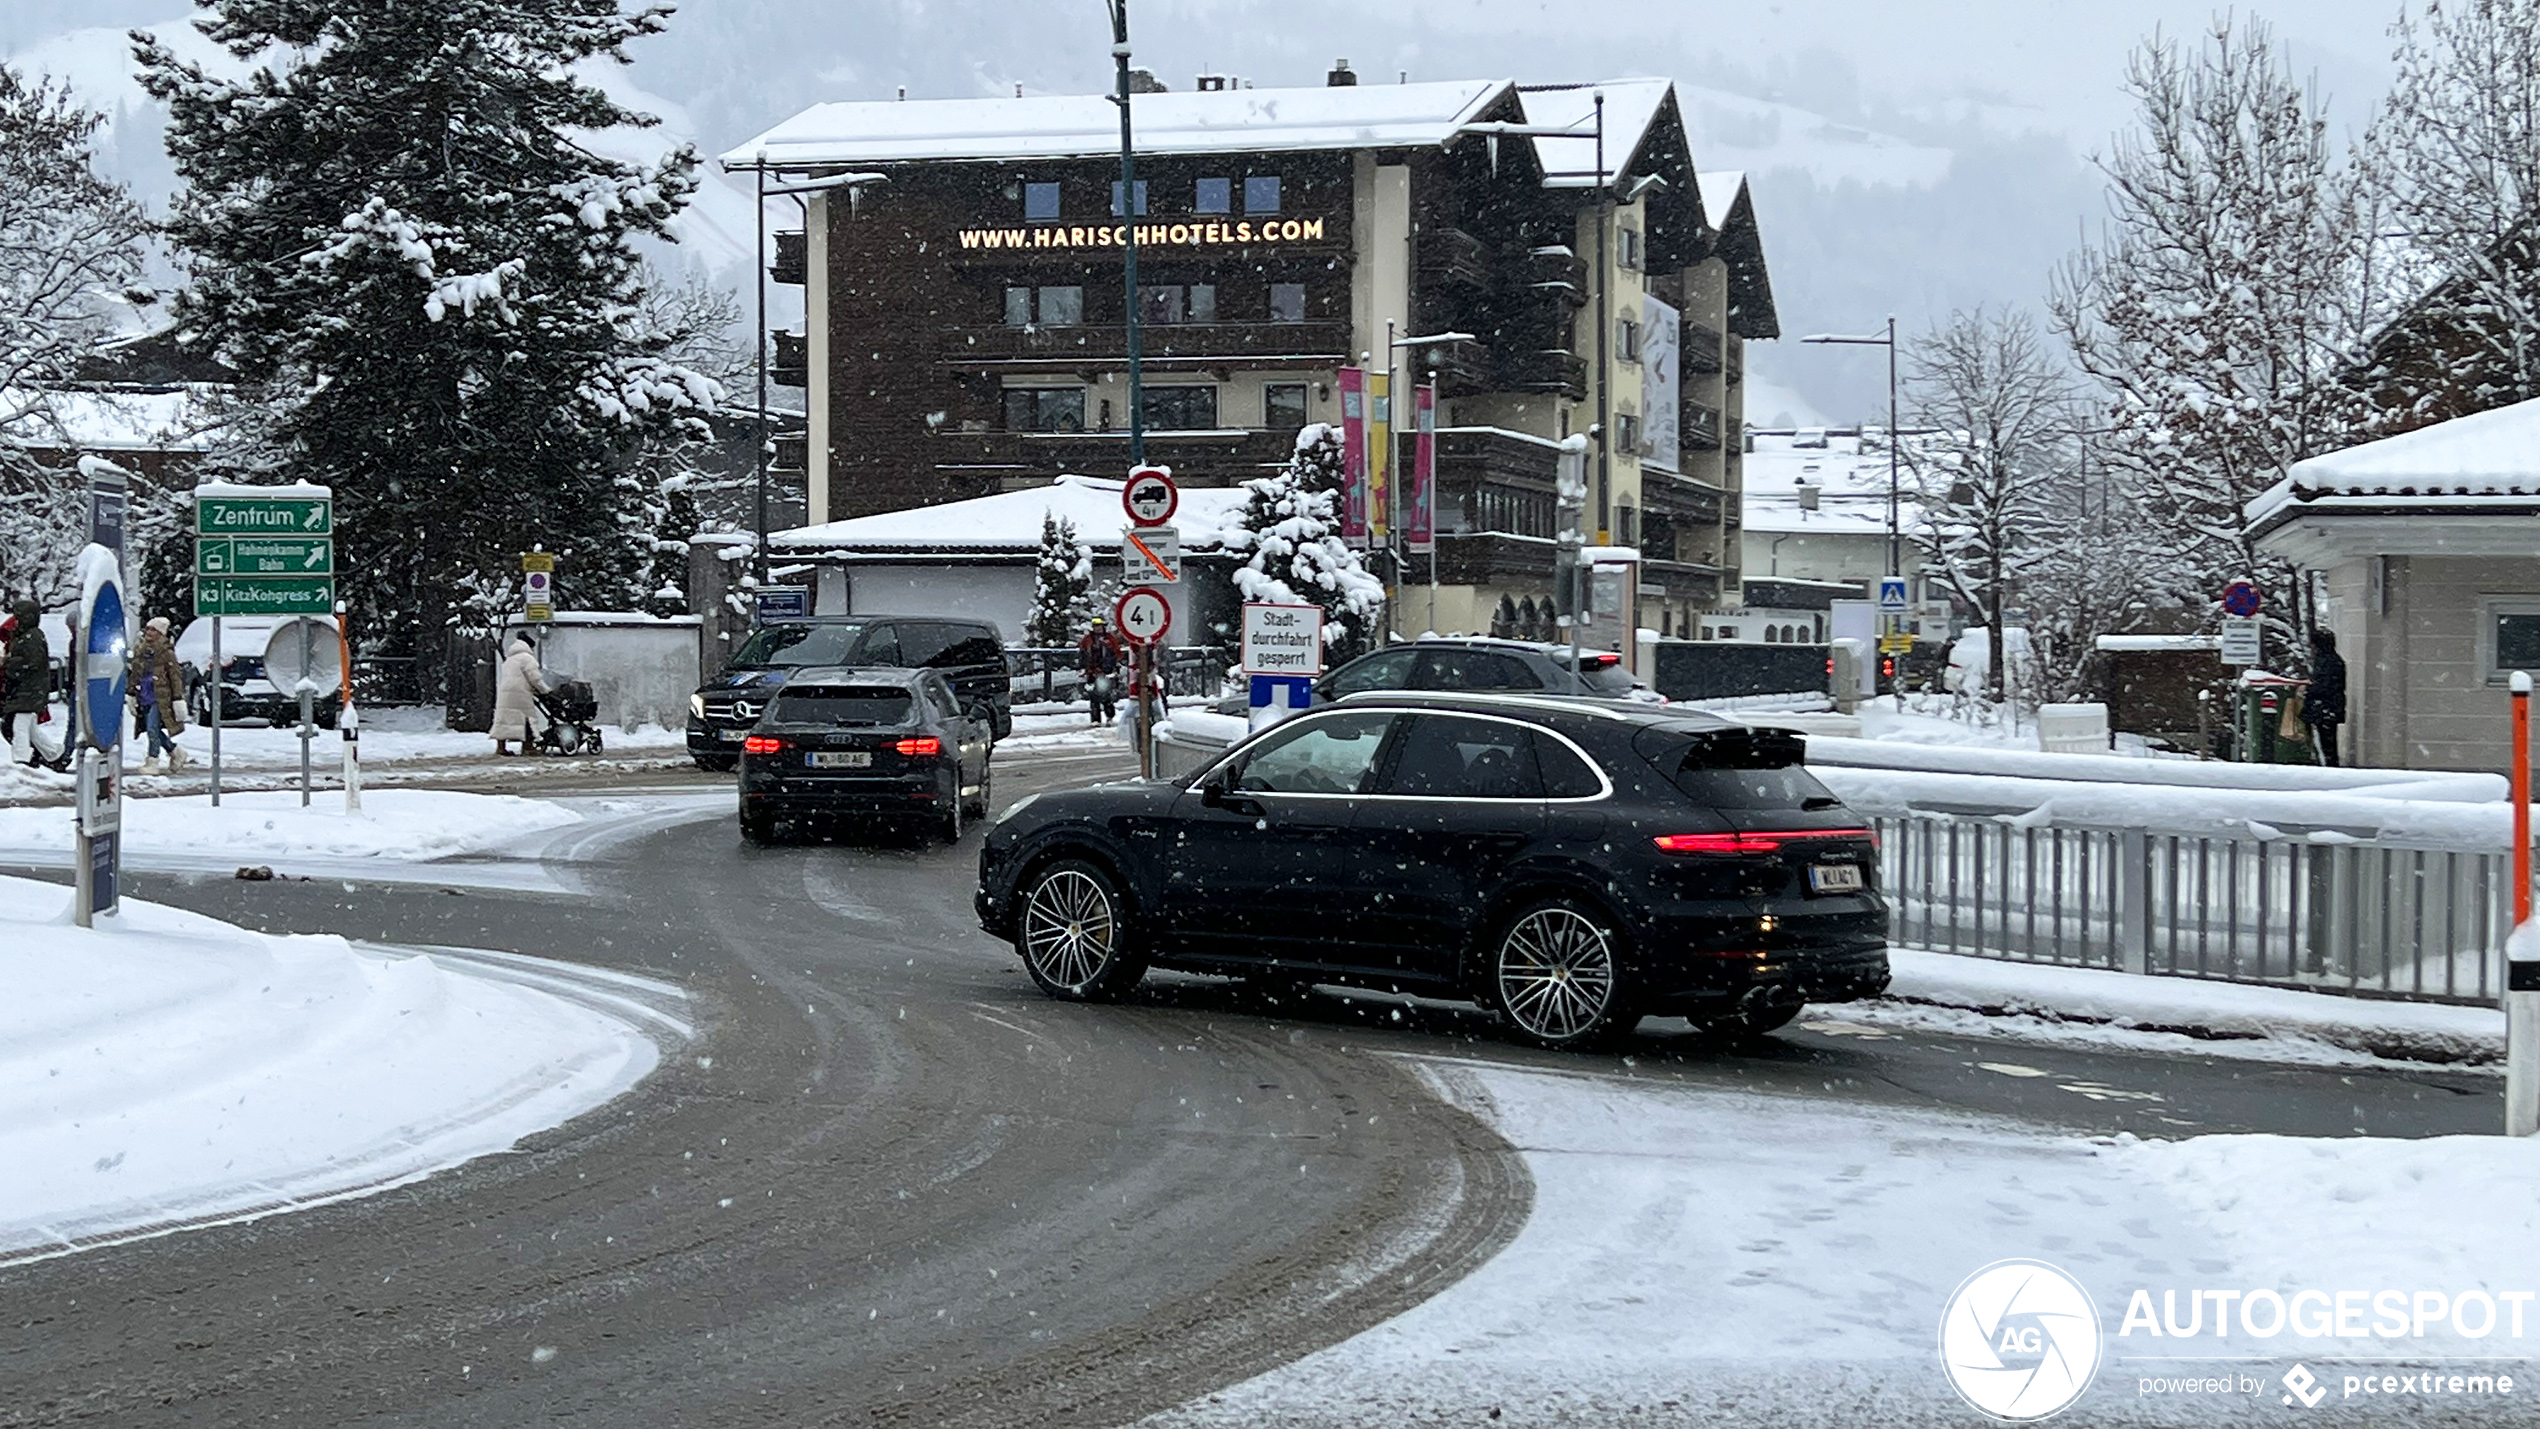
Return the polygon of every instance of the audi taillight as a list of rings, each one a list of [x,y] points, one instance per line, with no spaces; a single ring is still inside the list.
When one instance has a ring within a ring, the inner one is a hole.
[[[1855,827],[1772,831],[1704,833],[1655,836],[1653,842],[1662,852],[1683,855],[1741,855],[1775,853],[1789,844],[1838,840],[1873,839],[1870,829]]]
[[[932,757],[940,755],[942,747],[940,739],[930,736],[900,739],[895,745],[896,753],[908,757]]]
[[[775,737],[756,735],[746,737],[743,743],[743,751],[748,754],[763,755],[781,752],[786,746],[782,740]]]

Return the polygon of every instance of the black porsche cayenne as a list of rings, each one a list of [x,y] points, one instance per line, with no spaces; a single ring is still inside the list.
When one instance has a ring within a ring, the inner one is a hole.
[[[1790,1021],[1805,1003],[1870,997],[1887,986],[1886,923],[1872,832],[1804,769],[1799,737],[1664,707],[1541,697],[1396,693],[1359,695],[1272,727],[1184,781],[1131,781],[1031,797],[1007,812],[984,842],[976,906],[983,928],[1015,945],[1036,983],[1060,999],[1116,999],[1153,965],[1294,984],[1345,983],[1472,1000],[1498,1010],[1521,1035],[1556,1048],[1599,1045],[1655,1014],[1764,1031]]]

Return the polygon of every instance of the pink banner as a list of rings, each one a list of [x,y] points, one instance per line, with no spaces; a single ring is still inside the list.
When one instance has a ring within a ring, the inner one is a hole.
[[[1344,470],[1342,504],[1342,536],[1351,546],[1365,547],[1368,539],[1369,521],[1367,408],[1364,370],[1346,366],[1338,371],[1344,447]]]
[[[1421,385],[1416,390],[1416,421],[1409,508],[1405,521],[1408,551],[1417,554],[1431,553],[1434,548],[1435,516],[1435,389],[1433,385]]]

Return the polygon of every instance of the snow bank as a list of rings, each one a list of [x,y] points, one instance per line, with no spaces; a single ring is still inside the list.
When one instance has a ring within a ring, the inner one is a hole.
[[[1878,816],[1920,812],[2003,816],[2018,826],[2075,826],[2214,836],[2299,837],[2322,843],[2382,840],[2414,848],[2493,852],[2510,846],[2510,810],[2504,802],[2476,803],[2453,801],[2457,788],[2440,784],[2427,791],[2437,797],[2384,797],[2420,793],[2414,786],[2322,792],[1995,776],[1818,763],[1811,757],[1811,771],[1857,811]],[[2059,760],[2086,756],[2039,756]]]
[[[2496,1008],[2355,998],[2287,989],[1963,956],[1927,950],[1891,947],[1889,957],[1894,976],[1886,1000],[2056,1023],[2176,1032],[2203,1039],[2274,1038],[2393,1060],[2478,1064],[2500,1063],[2504,1053],[2504,1015]],[[1882,1001],[1813,1009],[1811,1013],[1847,1020],[1881,1021]]]
[[[128,855],[233,851],[245,862],[296,856],[425,860],[485,849],[531,833],[580,822],[581,815],[554,803],[512,796],[416,789],[366,790],[361,815],[345,815],[341,794],[321,793],[304,809],[294,791],[228,793],[216,809],[204,795],[125,800],[122,814],[124,849]],[[66,853],[72,846],[72,811],[56,806],[0,808],[0,849]]]
[[[2498,775],[2142,758],[2118,755],[2048,753],[2029,748],[1922,742],[1920,730],[1900,731],[1893,714],[1864,707],[1863,726],[1881,735],[1867,740],[1815,735],[1806,742],[1809,764],[2026,778],[2250,790],[2333,792],[2390,798],[2437,799],[2461,802],[2502,802],[2507,796],[2507,782]],[[1918,723],[1948,725],[1952,722],[1925,719]]]
[[[605,1102],[638,1082],[657,1062],[656,1044],[626,1021],[547,990],[464,971],[461,963],[359,950],[337,937],[276,937],[136,900],[91,931],[66,926],[67,891],[60,886],[0,876],[0,975],[11,991],[0,1003],[0,1259],[48,1254],[179,1222],[252,1215],[384,1188],[499,1150]]]

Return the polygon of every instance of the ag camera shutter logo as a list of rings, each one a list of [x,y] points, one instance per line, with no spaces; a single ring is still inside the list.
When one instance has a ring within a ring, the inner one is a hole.
[[[1970,1406],[1999,1421],[2027,1422],[2049,1418],[2075,1403],[2092,1382],[2102,1357],[2102,1328],[2095,1306],[2082,1286],[2058,1268],[2036,1260],[2010,1259],[1987,1265],[1962,1282],[1945,1305],[1939,1341],[1940,1358],[1951,1385]]]

